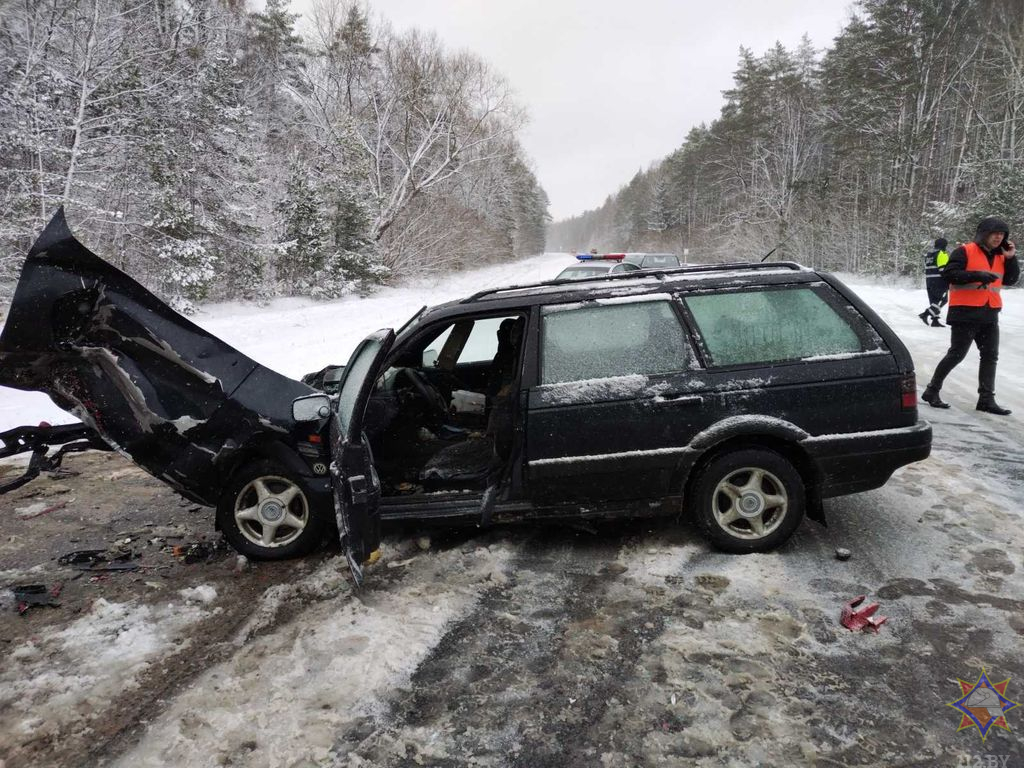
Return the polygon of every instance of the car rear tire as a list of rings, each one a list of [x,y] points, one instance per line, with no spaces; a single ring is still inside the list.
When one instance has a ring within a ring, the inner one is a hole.
[[[805,486],[799,473],[786,458],[772,450],[750,448],[720,455],[714,458],[701,468],[691,488],[688,510],[704,534],[720,549],[734,553],[764,552],[776,548],[788,539],[800,524],[805,512]]]
[[[259,560],[282,560],[308,553],[321,543],[329,522],[329,511],[317,508],[302,479],[275,462],[263,460],[242,467],[232,476],[220,499],[217,509],[217,520],[220,529],[233,548],[249,558]]]

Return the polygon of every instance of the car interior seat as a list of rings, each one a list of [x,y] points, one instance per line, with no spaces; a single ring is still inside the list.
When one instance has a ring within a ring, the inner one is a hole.
[[[509,387],[515,381],[522,337],[523,318],[509,318],[502,321],[497,332],[498,345],[488,377],[486,414],[488,419],[487,432],[481,437],[471,437],[443,447],[428,459],[420,473],[420,478],[424,485],[438,489],[449,488],[482,487],[494,468],[508,457],[510,451],[513,425]]]

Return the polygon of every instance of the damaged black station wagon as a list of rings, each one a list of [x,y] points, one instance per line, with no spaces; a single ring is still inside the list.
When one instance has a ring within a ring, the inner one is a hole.
[[[706,265],[495,289],[421,311],[398,331],[381,330],[360,343],[346,366],[327,369],[313,378],[324,392],[270,371],[190,322],[77,242],[59,213],[40,237],[26,260],[0,344],[0,385],[43,391],[84,422],[87,443],[115,448],[192,500],[217,507],[217,524],[237,550],[257,558],[283,558],[309,551],[337,527],[357,579],[379,546],[381,518],[477,522],[689,514],[715,546],[736,553],[766,551],[786,541],[806,514],[821,520],[823,498],[880,487],[899,466],[928,457],[932,429],[917,417],[914,365],[904,345],[877,315],[836,278],[791,263]],[[46,435],[6,433],[7,452],[29,448],[44,456]]]

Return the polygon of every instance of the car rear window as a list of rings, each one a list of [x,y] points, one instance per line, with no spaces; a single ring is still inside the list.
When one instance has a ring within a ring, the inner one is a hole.
[[[563,270],[555,279],[565,279],[582,278],[598,276],[606,274],[610,272],[612,266],[606,265],[601,265],[597,266],[579,266],[569,267]]]
[[[874,333],[857,333],[849,320],[809,285],[792,288],[704,294],[685,297],[685,301],[695,321],[713,365],[720,366],[802,360],[810,358],[874,352],[879,350],[880,341]]]
[[[643,258],[642,265],[644,268],[657,267],[677,267],[681,265],[678,258],[673,255],[650,255]]]
[[[594,304],[546,307],[543,312],[542,328],[541,383],[547,384],[641,374],[654,374],[685,370],[688,366],[689,355],[682,326],[668,299],[630,303]]]

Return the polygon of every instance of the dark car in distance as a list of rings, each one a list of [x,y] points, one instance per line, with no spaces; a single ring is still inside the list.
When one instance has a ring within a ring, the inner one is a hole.
[[[929,456],[932,428],[918,418],[913,361],[900,339],[836,277],[789,263],[704,265],[493,289],[419,312],[397,332],[386,328],[362,340],[346,365],[323,370],[315,384],[337,390],[329,395],[263,368],[182,317],[76,241],[61,221],[44,231],[26,263],[0,346],[0,384],[46,391],[114,446],[189,497],[217,507],[217,523],[234,547],[251,557],[282,558],[308,551],[337,527],[357,579],[379,548],[381,519],[472,523],[688,515],[718,548],[737,553],[768,551],[786,541],[805,516],[822,517],[822,499],[879,487],[901,466]]]

